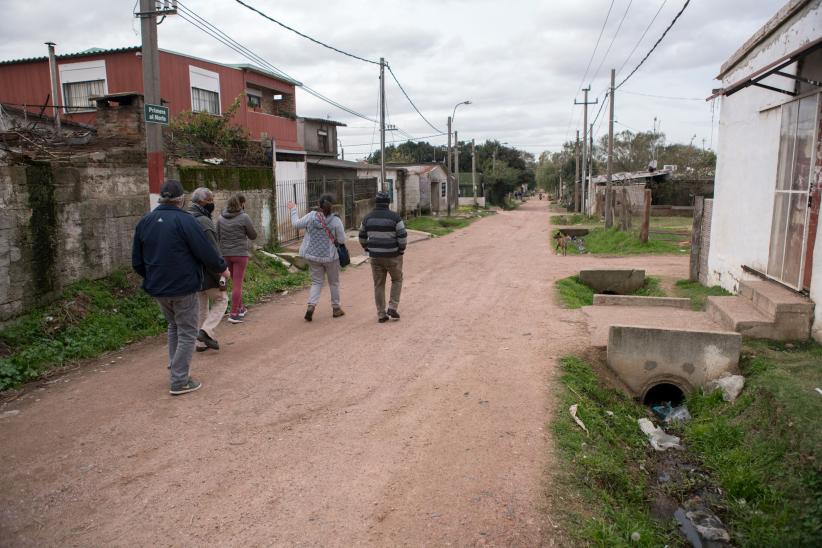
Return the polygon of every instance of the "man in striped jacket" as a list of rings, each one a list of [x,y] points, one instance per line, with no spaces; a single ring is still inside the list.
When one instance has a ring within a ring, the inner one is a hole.
[[[376,208],[363,218],[359,233],[359,241],[364,250],[370,257],[378,318],[379,323],[387,322],[391,318],[399,320],[400,316],[397,310],[401,293],[403,273],[403,256],[407,243],[407,232],[403,221],[399,215],[389,209],[390,197],[386,192],[378,192],[376,196]],[[387,274],[391,277],[390,299],[387,310],[385,303],[385,288]]]

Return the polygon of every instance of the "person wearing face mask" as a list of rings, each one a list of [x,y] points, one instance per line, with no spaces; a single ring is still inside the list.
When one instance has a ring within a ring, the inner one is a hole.
[[[244,275],[249,259],[249,240],[257,239],[257,233],[250,217],[244,211],[246,199],[242,194],[236,194],[229,199],[217,224],[217,237],[219,242],[220,250],[228,265],[232,277],[231,309],[228,322],[233,323],[242,323],[247,311],[242,300],[242,290]]]
[[[228,300],[222,275],[204,272],[202,288],[198,293],[199,309],[197,344],[195,350],[200,353],[210,349],[219,350],[219,344],[215,336],[215,330],[222,318],[228,306]],[[212,220],[212,215],[215,206],[212,190],[201,186],[192,193],[191,202],[187,210],[196,220],[214,249],[220,254],[215,225]],[[221,286],[221,277],[223,282]]]

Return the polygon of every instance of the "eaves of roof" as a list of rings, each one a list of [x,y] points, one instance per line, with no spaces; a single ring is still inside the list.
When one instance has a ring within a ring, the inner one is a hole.
[[[84,51],[65,54],[59,54],[55,56],[59,60],[113,53],[120,53],[141,50],[141,46],[128,46],[130,47],[112,48],[107,49],[94,47]],[[49,60],[47,56],[38,57],[24,58],[10,60],[0,61],[0,65],[7,65],[45,61]]]

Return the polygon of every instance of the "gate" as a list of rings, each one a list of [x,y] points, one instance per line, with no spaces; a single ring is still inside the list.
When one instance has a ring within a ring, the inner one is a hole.
[[[334,204],[333,210],[340,215],[346,230],[357,229],[362,216],[358,210],[357,203],[367,199],[373,201],[377,185],[377,178],[357,179],[323,178],[321,179],[276,181],[277,222],[277,235],[280,244],[289,244],[299,239],[303,235],[292,226],[289,211],[286,205],[290,200],[297,205],[300,217],[315,208],[321,196],[327,194],[331,196]]]

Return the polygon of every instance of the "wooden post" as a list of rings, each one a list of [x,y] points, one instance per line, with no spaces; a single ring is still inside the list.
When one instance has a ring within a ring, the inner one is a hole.
[[[630,211],[630,206],[628,202],[628,192],[626,187],[621,188],[620,211],[620,231],[627,231],[629,227]]]
[[[643,218],[640,233],[640,239],[641,243],[647,243],[649,236],[649,228],[652,193],[651,189],[645,189],[644,194],[644,199]]]
[[[694,200],[694,208],[691,241],[690,265],[689,278],[692,281],[699,281],[700,253],[702,246],[702,229],[704,209],[704,196],[696,196]]]

